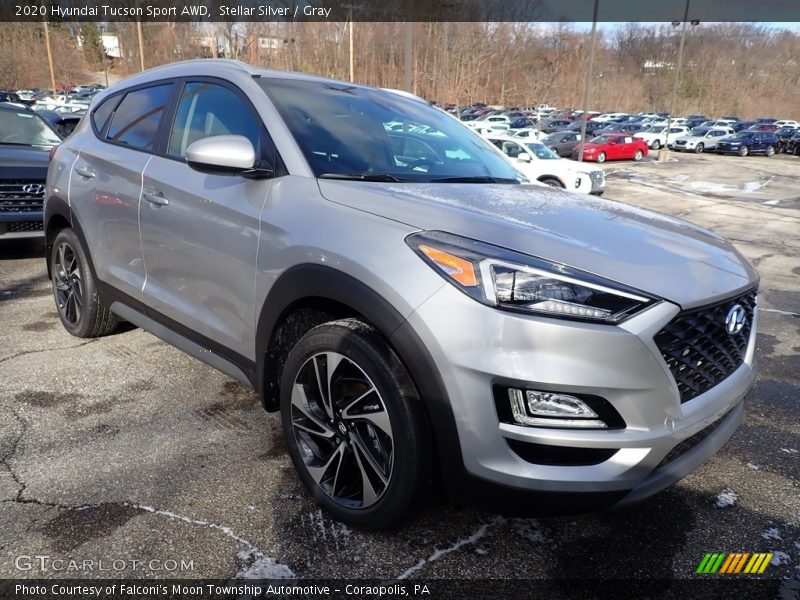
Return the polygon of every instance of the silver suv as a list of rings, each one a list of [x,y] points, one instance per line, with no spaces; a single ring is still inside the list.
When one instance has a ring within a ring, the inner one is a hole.
[[[74,134],[56,149],[47,178],[45,221],[49,270],[60,319],[71,334],[84,338],[112,333],[121,319],[138,326],[259,391],[267,411],[279,411],[291,458],[307,491],[337,519],[365,528],[388,527],[422,501],[434,480],[440,480],[455,500],[477,504],[517,503],[540,510],[619,505],[641,500],[676,482],[704,462],[728,440],[743,417],[743,398],[753,383],[757,274],[735,249],[720,237],[683,221],[609,201],[526,183],[495,148],[435,107],[386,91],[304,75],[260,70],[238,62],[198,60],[154,69],[130,78],[99,95]]]

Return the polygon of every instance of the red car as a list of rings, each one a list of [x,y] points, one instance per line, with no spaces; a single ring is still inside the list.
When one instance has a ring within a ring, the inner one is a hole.
[[[648,155],[648,144],[643,140],[624,133],[609,133],[598,135],[585,143],[583,156],[584,160],[602,163],[608,160],[632,159],[638,161]],[[573,148],[571,158],[577,159],[580,148],[580,143]]]

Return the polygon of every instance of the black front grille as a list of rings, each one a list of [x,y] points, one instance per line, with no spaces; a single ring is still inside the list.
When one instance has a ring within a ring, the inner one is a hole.
[[[757,289],[753,289],[738,296],[715,304],[682,312],[655,336],[655,341],[676,382],[682,403],[690,400],[712,388],[733,373],[743,362],[751,330],[756,304]],[[729,334],[726,328],[726,317],[737,303],[745,310],[744,325],[739,333]]]
[[[43,223],[40,219],[36,221],[28,221],[7,223],[7,227],[6,232],[9,233],[30,232],[43,231]]]
[[[42,180],[0,180],[0,212],[28,212],[41,211],[43,207],[43,203],[45,192],[45,182]]]

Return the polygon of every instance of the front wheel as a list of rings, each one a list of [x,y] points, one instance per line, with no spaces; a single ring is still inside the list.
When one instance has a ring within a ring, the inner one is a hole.
[[[766,148],[766,152],[765,153],[767,157],[770,157],[774,155],[775,153],[775,147],[770,145]]]
[[[599,163],[604,163],[606,160],[606,155],[604,152],[600,152],[597,156],[596,161]]]
[[[633,157],[634,161],[638,162],[642,160],[643,156],[643,154],[642,150],[636,150],[636,151]]]
[[[738,154],[742,157],[748,156],[749,152],[749,148],[746,146],[742,146],[739,150]]]
[[[87,258],[86,253],[78,237],[72,229],[66,228],[59,232],[55,238],[50,258],[52,287],[59,317],[64,327],[72,335],[82,338],[91,338],[109,334],[115,330],[119,321],[100,300],[94,279]]]
[[[343,319],[312,328],[294,347],[287,358],[281,381],[281,419],[291,458],[301,480],[310,495],[337,520],[365,529],[384,529],[396,523],[424,498],[430,482],[432,447],[428,424],[419,396],[404,366],[386,340],[372,327],[355,319]]]
[[[539,181],[544,184],[548,186],[562,188],[566,187],[557,179],[552,177],[545,177],[539,180]]]
[[[704,150],[704,144],[699,142],[695,148],[695,153],[702,153]]]

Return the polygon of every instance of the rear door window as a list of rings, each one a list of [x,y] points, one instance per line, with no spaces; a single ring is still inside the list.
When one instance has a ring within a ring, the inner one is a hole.
[[[174,85],[169,83],[136,90],[126,94],[114,113],[106,138],[109,141],[142,150],[153,151],[157,142],[159,127],[163,116],[166,110]]]

